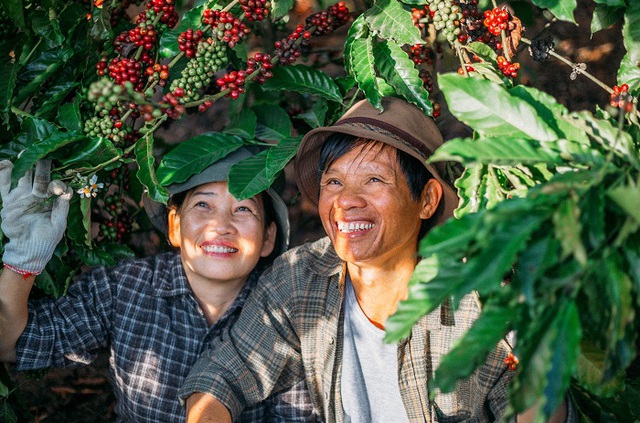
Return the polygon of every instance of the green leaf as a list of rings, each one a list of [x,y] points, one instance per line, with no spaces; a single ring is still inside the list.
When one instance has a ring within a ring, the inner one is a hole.
[[[63,132],[59,131],[48,122],[37,119],[28,118],[22,128],[29,128],[36,134],[35,138],[40,140],[30,145],[23,151],[14,164],[12,175],[12,186],[30,169],[33,167],[36,161],[46,156],[50,153],[66,145],[86,139],[84,135],[75,133]]]
[[[501,203],[484,213],[482,232],[486,232],[486,240],[479,239],[478,253],[468,257],[462,283],[454,290],[454,297],[460,299],[470,291],[475,290],[484,295],[497,291],[504,275],[509,271],[519,253],[525,248],[532,233],[538,229],[544,220],[548,217],[544,209],[536,207],[533,202],[526,199],[515,198],[509,201]],[[480,238],[480,234],[475,235]]]
[[[109,139],[100,137],[98,138],[90,138],[81,143],[77,143],[67,148],[61,149],[54,154],[53,156],[63,162],[66,167],[81,166],[96,166],[116,158],[122,154],[121,150],[115,147]]]
[[[211,164],[233,152],[243,145],[243,140],[233,135],[229,135],[222,133],[212,132],[199,135],[183,142],[178,145],[163,157],[156,172],[158,183],[164,186],[181,183],[185,181],[191,176],[200,172]]]
[[[0,112],[7,112],[10,108],[18,74],[20,68],[19,64],[10,60],[0,60]],[[18,43],[11,42],[10,40],[5,40],[0,43],[0,53],[1,57],[7,58],[12,50],[18,57],[22,48],[23,42],[22,38],[20,38]]]
[[[23,0],[11,0],[3,3],[3,5],[6,9],[12,22],[19,28],[28,30],[25,25]]]
[[[82,217],[82,222],[85,232],[85,236],[84,243],[87,247],[92,248],[91,225],[91,208],[92,198],[90,197],[80,198],[80,209]]]
[[[73,55],[73,51],[67,47],[63,46],[55,49],[45,51],[28,64],[25,70],[19,76],[19,81],[26,81],[26,84],[22,86],[16,95],[13,101],[13,105],[19,105],[25,100],[39,91],[43,83],[55,73]]]
[[[265,162],[265,175],[270,180],[275,180],[276,177],[295,156],[298,150],[302,137],[290,137],[292,138],[287,138],[281,141],[275,146],[271,147],[268,151],[267,158]]]
[[[623,38],[623,42],[628,55],[631,62],[636,64],[640,62],[640,2],[636,1],[629,1],[628,7],[626,8],[624,18],[624,24],[622,30]]]
[[[18,421],[17,416],[7,401],[0,401],[0,420],[4,423],[17,423]]]
[[[546,123],[557,133],[560,138],[565,138],[572,141],[576,141],[590,146],[589,139],[585,133],[574,126],[566,122],[563,117],[568,116],[569,112],[567,108],[560,103],[552,96],[542,91],[529,87],[519,85],[509,89],[509,93],[525,101],[535,109],[538,114],[540,119]]]
[[[79,101],[73,101],[75,102],[66,103],[58,108],[57,120],[60,124],[63,127],[70,131],[81,133],[83,129],[82,126],[80,113],[79,108]]]
[[[160,185],[154,171],[155,167],[155,160],[153,154],[153,141],[152,134],[147,133],[135,143],[135,154],[138,165],[138,170],[136,175],[139,180],[145,187],[148,191],[149,198],[155,201],[166,203],[169,197],[169,193],[166,188]]]
[[[549,234],[545,234],[542,238],[532,240],[529,244],[516,263],[515,270],[514,281],[518,281],[522,287],[522,291],[528,303],[533,304],[535,300],[534,295],[536,284],[546,271],[558,263],[558,243],[553,236]]]
[[[518,307],[500,307],[488,305],[483,308],[481,314],[468,331],[454,344],[452,349],[443,357],[435,373],[435,385],[443,392],[453,392],[456,387],[456,382],[461,379],[469,377],[477,367],[481,366],[485,361],[487,356],[507,333],[509,322],[516,318],[520,311]]]
[[[620,7],[614,7],[603,4],[597,4],[593,12],[591,24],[591,33],[593,34],[612,25],[621,20],[624,15],[624,8]]]
[[[426,5],[427,4],[427,0],[402,0],[402,3],[414,6]]]
[[[351,53],[353,50],[352,43],[356,40],[368,37],[369,30],[364,19],[364,15],[360,14],[354,21],[349,29],[346,37],[345,42],[343,53],[344,63],[344,67],[347,72],[351,74],[351,66],[352,68],[351,59]]]
[[[458,207],[454,212],[454,217],[459,218],[470,213],[476,212],[486,207],[486,186],[485,182],[488,174],[488,166],[477,163],[466,167],[461,177],[457,179],[454,185],[458,189],[458,194],[462,201]]]
[[[256,138],[267,141],[278,141],[287,138],[291,135],[291,123],[288,113],[282,108],[275,105],[260,105],[252,107],[257,117]]]
[[[39,100],[42,102],[35,114],[36,117],[46,118],[53,112],[57,110],[60,102],[65,98],[66,98],[71,91],[80,85],[78,82],[68,81],[53,86],[47,89],[47,90]]]
[[[163,33],[160,40],[159,52],[161,56],[167,58],[175,56],[180,53],[178,41],[177,41],[180,34],[190,28],[194,30],[201,29],[203,26],[201,19],[202,14],[205,8],[205,4],[195,7],[184,14],[178,26],[173,29],[168,30]]]
[[[423,42],[418,28],[413,24],[410,11],[403,8],[402,4],[396,0],[376,0],[372,7],[364,12],[365,19],[370,29],[384,39],[396,41],[399,45],[406,44],[412,45]]]
[[[409,102],[419,107],[426,115],[432,115],[433,106],[429,98],[429,93],[423,86],[423,82],[413,62],[403,50],[396,44],[392,42],[384,42],[377,44],[374,48],[375,63],[380,72],[381,76],[401,95]]]
[[[272,19],[274,20],[283,16],[286,15],[293,6],[296,0],[271,0],[272,10]]]
[[[607,196],[611,199],[630,216],[640,223],[640,200],[640,189],[632,180],[626,185],[621,185],[611,190],[607,191]]]
[[[89,34],[95,41],[107,41],[113,39],[113,34],[110,21],[111,17],[110,8],[106,7],[99,8],[94,6],[91,13],[91,27]]]
[[[496,52],[490,47],[486,43],[480,42],[473,42],[468,45],[464,47],[475,55],[486,61],[496,64],[497,56]],[[474,68],[476,65],[474,62]]]
[[[353,40],[350,45],[351,51],[345,50],[345,56],[350,55],[351,68],[349,70],[351,74],[355,79],[359,87],[364,93],[369,102],[378,110],[382,109],[381,100],[381,96],[378,89],[374,64],[373,40],[367,37]]]
[[[462,139],[458,138],[447,141],[429,158],[427,162],[450,161],[457,161],[464,164],[476,163],[497,164],[512,164],[545,162],[550,163],[558,163],[562,162],[557,154],[542,147],[538,142],[531,140],[507,137],[497,138],[482,138],[476,139]]]
[[[547,413],[547,409],[563,399],[563,395],[575,367],[578,353],[578,345],[581,331],[578,313],[574,301],[563,301],[550,306],[545,310],[545,314],[535,319],[532,327],[528,329],[529,337],[519,342],[522,352],[520,359],[518,375],[514,381],[512,395],[512,404],[517,411],[523,411],[531,407],[538,400],[538,413]],[[550,395],[559,395],[553,399]]]
[[[560,243],[562,247],[562,252],[561,259],[564,259],[571,254],[579,264],[585,265],[587,260],[587,254],[581,239],[582,231],[582,226],[580,222],[580,209],[573,198],[569,198],[559,204],[553,214],[554,231],[556,238]]]
[[[31,22],[34,32],[50,42],[48,46],[53,47],[61,45],[64,40],[64,37],[60,29],[58,18],[53,15],[53,20],[46,10],[36,10],[31,16]]]
[[[560,20],[563,20],[571,22],[575,24],[574,13],[577,5],[575,0],[532,0],[533,4],[541,8],[545,8],[549,10],[554,16]]]
[[[636,64],[640,63],[640,59],[634,62],[631,58],[628,52],[623,58],[621,62],[617,77],[618,85],[621,85],[625,83],[629,85],[629,91],[633,92],[640,89],[640,67]]]
[[[640,168],[640,154],[635,147],[631,135],[627,132],[620,130],[609,121],[595,118],[589,111],[573,113],[566,120],[584,132],[601,145],[608,151],[612,151],[619,156],[635,165],[637,169]]]
[[[317,101],[314,101],[311,108],[304,113],[294,116],[295,119],[300,119],[307,123],[311,128],[316,128],[324,125],[325,120],[328,109],[327,99],[322,98]]]
[[[290,66],[280,66],[272,68],[273,77],[268,79],[262,87],[266,90],[299,92],[305,94],[317,95],[331,101],[342,102],[342,96],[338,87],[332,79],[328,75],[323,72],[304,65],[294,65]]]
[[[265,150],[256,155],[243,160],[233,165],[230,170],[229,175],[229,191],[233,196],[239,200],[250,198],[268,188],[278,175],[268,177],[266,172],[267,164],[266,164],[269,151]]]
[[[257,118],[252,109],[244,108],[238,113],[232,114],[230,123],[224,129],[224,133],[241,137],[246,139],[250,139],[254,138],[257,124]]]
[[[66,236],[76,245],[81,246],[83,248],[87,247],[85,241],[89,235],[84,224],[84,214],[81,208],[81,203],[83,200],[77,195],[73,195],[70,202],[67,224]]]
[[[438,77],[438,83],[444,94],[452,114],[482,135],[496,137],[530,138],[540,141],[551,141],[558,138],[557,134],[543,121],[539,118],[534,107],[521,99],[511,95],[504,87],[488,81],[475,78],[465,78],[455,74],[445,74]],[[491,99],[490,103],[485,99]]]

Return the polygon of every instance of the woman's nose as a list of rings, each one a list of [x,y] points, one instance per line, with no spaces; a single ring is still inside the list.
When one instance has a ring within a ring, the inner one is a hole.
[[[211,217],[208,226],[209,230],[217,233],[221,235],[235,233],[235,228],[233,224],[232,217],[227,213],[216,213],[216,215]]]

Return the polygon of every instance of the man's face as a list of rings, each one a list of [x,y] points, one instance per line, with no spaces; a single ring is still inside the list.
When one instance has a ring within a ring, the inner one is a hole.
[[[435,200],[435,205],[427,198],[429,189],[425,188],[421,201],[414,202],[406,178],[396,158],[397,149],[375,141],[357,147],[337,160],[323,173],[320,184],[319,213],[324,227],[340,258],[351,263],[376,266],[385,269],[391,269],[400,260],[410,259],[415,260],[421,220],[430,217],[436,207],[440,197]]]

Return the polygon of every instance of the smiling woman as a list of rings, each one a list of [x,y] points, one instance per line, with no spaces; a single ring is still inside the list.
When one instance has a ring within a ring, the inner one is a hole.
[[[279,194],[270,188],[249,199],[237,200],[228,192],[227,179],[231,165],[254,155],[256,151],[241,147],[182,183],[168,186],[172,195],[168,206],[145,197],[145,208],[153,223],[166,234],[176,251],[142,259],[124,261],[111,268],[99,267],[85,274],[70,287],[67,295],[58,299],[27,300],[35,277],[50,258],[56,244],[65,230],[66,210],[71,192],[59,181],[49,182],[49,164],[38,163],[34,178],[29,171],[14,189],[10,189],[11,163],[0,162],[0,191],[3,200],[2,229],[10,239],[3,258],[6,267],[0,276],[0,360],[15,362],[18,370],[63,367],[93,362],[102,348],[111,352],[109,371],[115,395],[117,420],[131,422],[185,421],[185,414],[177,399],[177,393],[193,363],[217,336],[232,325],[261,273],[275,256],[287,250],[289,228],[287,209]],[[241,422],[267,422],[273,409],[287,421],[314,421],[314,414],[306,407],[304,386],[299,386],[301,403],[285,403],[278,394],[249,409],[239,418]],[[56,198],[52,203],[44,200],[50,193]],[[50,237],[42,236],[45,226]]]

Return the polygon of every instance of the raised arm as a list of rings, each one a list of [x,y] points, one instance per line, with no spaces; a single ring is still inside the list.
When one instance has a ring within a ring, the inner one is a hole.
[[[37,161],[35,173],[28,171],[19,181],[14,189],[10,189],[13,166],[9,160],[0,161],[0,196],[2,200],[2,208],[0,212],[2,233],[10,240],[6,243],[2,259],[4,266],[0,279],[0,361],[15,361],[15,351],[16,343],[27,323],[27,300],[37,274],[42,271],[52,256],[56,246],[62,238],[66,225],[66,221],[72,190],[59,181],[50,181],[50,160]]]

